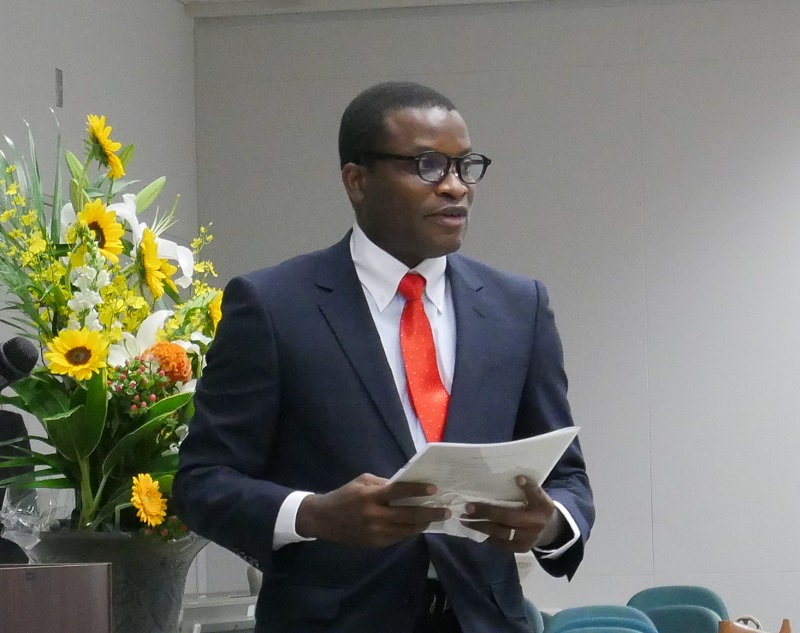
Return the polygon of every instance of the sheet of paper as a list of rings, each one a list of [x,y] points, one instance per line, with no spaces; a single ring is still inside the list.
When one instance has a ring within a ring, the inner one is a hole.
[[[430,443],[391,478],[390,483],[401,481],[431,483],[438,487],[437,495],[399,500],[397,505],[420,505],[451,508],[452,515],[450,520],[432,524],[427,531],[462,536],[481,541],[486,536],[462,525],[460,519],[468,502],[484,502],[521,508],[525,497],[515,483],[515,477],[520,474],[541,485],[566,449],[578,433],[579,427],[570,427],[516,441],[492,444]]]

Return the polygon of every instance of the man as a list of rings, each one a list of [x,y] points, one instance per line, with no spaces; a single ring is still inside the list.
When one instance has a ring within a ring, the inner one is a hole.
[[[449,100],[434,90],[412,83],[386,83],[366,90],[349,105],[342,118],[339,141],[343,185],[355,211],[356,225],[337,245],[231,281],[224,294],[223,317],[196,395],[196,413],[181,449],[181,465],[172,490],[178,511],[190,527],[260,566],[264,579],[256,611],[257,631],[418,632],[427,631],[529,631],[513,553],[534,549],[544,569],[555,575],[573,575],[579,563],[594,517],[590,487],[577,441],[567,450],[542,489],[527,480],[516,481],[527,499],[524,509],[467,503],[464,525],[488,537],[484,540],[424,533],[429,524],[450,518],[449,508],[395,505],[398,499],[431,495],[436,489],[424,483],[386,483],[428,441],[483,443],[515,440],[571,425],[561,347],[542,284],[502,273],[458,254],[476,187],[491,161],[473,151],[464,120]]]

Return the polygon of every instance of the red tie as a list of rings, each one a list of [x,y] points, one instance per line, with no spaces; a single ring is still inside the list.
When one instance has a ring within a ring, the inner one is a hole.
[[[408,390],[411,403],[429,443],[441,441],[445,425],[449,401],[449,395],[444,386],[439,375],[436,352],[430,323],[425,312],[422,297],[426,281],[420,274],[408,273],[402,278],[397,291],[404,296],[406,300],[400,323],[400,338],[406,373]]]

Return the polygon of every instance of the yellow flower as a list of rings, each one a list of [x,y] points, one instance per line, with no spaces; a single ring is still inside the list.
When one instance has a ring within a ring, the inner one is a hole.
[[[108,352],[108,343],[99,332],[89,330],[85,327],[80,330],[64,330],[54,339],[50,342],[48,351],[43,355],[49,364],[50,371],[55,374],[67,374],[80,381],[89,379],[96,372],[105,367],[105,363]]]
[[[28,245],[29,251],[33,254],[40,254],[44,252],[48,243],[43,239],[41,235],[36,235],[31,237]]]
[[[217,326],[222,316],[221,305],[223,292],[219,291],[208,305],[208,309],[212,322],[214,331],[216,331]]]
[[[112,126],[106,126],[106,116],[88,115],[87,120],[87,131],[89,135],[89,143],[90,151],[96,155],[101,165],[110,169],[109,177],[116,180],[123,176],[125,172],[119,157],[114,153],[121,148],[121,143],[113,141],[110,137],[112,130]]]
[[[162,269],[162,261],[158,256],[158,249],[155,239],[155,235],[150,228],[145,228],[143,232],[140,247],[141,262],[144,273],[145,281],[154,299],[159,299],[164,293],[164,283],[167,277],[165,273]]]
[[[140,521],[152,527],[155,527],[163,522],[166,516],[166,508],[167,502],[160,491],[158,482],[153,480],[150,474],[139,474],[138,478],[134,475],[133,480],[131,503],[138,510],[137,515]]]
[[[8,188],[5,193],[9,196],[13,196],[17,195],[18,191],[18,183],[12,183]]]
[[[100,198],[86,204],[83,210],[78,215],[79,221],[83,222],[92,230],[100,251],[109,261],[115,263],[119,261],[117,255],[123,252],[123,245],[121,239],[125,232],[121,224],[116,221],[116,214],[112,211],[108,211]]]
[[[9,221],[10,220],[16,215],[16,211],[14,209],[10,209],[3,212],[0,216],[0,222],[4,223]]]

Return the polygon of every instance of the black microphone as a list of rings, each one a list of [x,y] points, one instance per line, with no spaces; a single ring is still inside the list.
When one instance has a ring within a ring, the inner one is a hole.
[[[13,337],[0,346],[0,391],[9,385],[29,375],[35,366],[39,356],[36,346],[28,339],[21,337]]]

